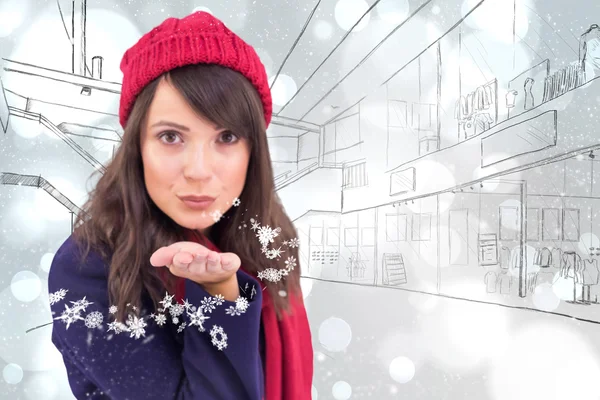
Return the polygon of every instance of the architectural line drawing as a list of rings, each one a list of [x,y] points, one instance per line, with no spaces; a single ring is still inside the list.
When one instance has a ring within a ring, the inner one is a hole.
[[[299,118],[302,120],[336,89],[339,85],[359,68],[377,49],[381,47],[383,43],[410,20],[412,16],[416,15],[420,11],[432,2],[434,0],[427,0],[411,13],[412,14],[399,24],[387,35],[361,60],[328,91],[311,107]],[[380,0],[376,0],[370,8],[365,14],[371,10]],[[342,115],[346,110],[338,115]],[[360,23],[359,19],[356,24]]]
[[[34,187],[42,189],[46,192],[66,208],[68,209],[71,214],[71,231],[73,230],[73,226],[75,215],[77,215],[83,211],[66,196],[54,187],[54,186],[41,176],[36,176],[2,172],[0,175],[0,184],[5,185],[9,185],[29,187]]]
[[[11,115],[37,121],[57,136],[70,147],[74,150],[86,161],[96,169],[105,172],[106,169],[103,164],[98,161],[93,155],[88,152],[45,117],[41,114],[15,108],[11,106],[9,108]]]
[[[532,312],[540,312],[539,309],[531,307],[509,305],[491,301],[469,299],[467,298],[437,293],[432,291],[407,289],[400,286],[393,286],[386,285],[377,289],[382,290],[397,290],[407,292],[422,294],[435,297],[461,301],[469,303],[483,304],[495,307],[515,309]],[[346,282],[334,281],[311,276],[302,276],[302,278],[320,282],[324,282],[332,284],[357,286],[367,288],[372,286],[368,283],[354,282]],[[563,313],[552,312],[553,315],[591,324],[600,325],[600,321],[588,318],[582,318]]]
[[[7,132],[9,126],[10,110],[9,112],[8,100],[7,102],[4,86],[0,75],[0,127],[3,133]]]
[[[320,69],[350,35],[355,27],[362,21],[364,17],[370,13],[377,5],[381,0],[376,0],[369,7],[360,17],[354,24],[343,36],[340,40],[333,48],[331,51],[317,67],[308,77],[298,89],[295,94],[291,96],[289,100],[280,108],[278,112],[274,113],[277,117],[294,99],[297,95],[316,74]],[[299,40],[305,30],[303,29],[297,40]],[[300,121],[304,119],[303,117],[297,119]]]
[[[298,36],[292,45],[289,49],[281,64],[276,73],[270,86],[271,91],[274,85],[290,56],[295,49],[301,38],[304,34],[308,26],[319,6],[322,0],[318,0],[308,17]]]

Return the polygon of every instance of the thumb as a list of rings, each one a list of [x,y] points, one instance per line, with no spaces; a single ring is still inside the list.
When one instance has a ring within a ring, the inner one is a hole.
[[[171,264],[175,255],[179,250],[179,248],[175,246],[169,246],[167,247],[162,247],[155,251],[150,258],[150,262],[152,266],[156,267],[167,266]]]

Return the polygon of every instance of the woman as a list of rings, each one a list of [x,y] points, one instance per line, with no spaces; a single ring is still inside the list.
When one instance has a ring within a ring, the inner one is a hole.
[[[49,276],[50,301],[54,318],[52,340],[64,358],[72,391],[78,399],[255,399],[278,400],[309,399],[312,379],[312,349],[310,332],[300,290],[296,231],[274,192],[273,175],[265,132],[271,117],[271,99],[265,70],[255,51],[210,14],[198,12],[181,19],[170,18],[141,38],[124,56],[120,66],[124,74],[120,105],[120,121],[124,128],[122,144],[88,200],[72,234],[55,254]]]

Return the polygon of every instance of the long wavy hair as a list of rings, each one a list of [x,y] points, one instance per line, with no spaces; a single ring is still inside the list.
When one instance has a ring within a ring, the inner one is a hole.
[[[112,160],[90,194],[75,222],[73,236],[82,246],[84,259],[93,248],[109,263],[108,287],[110,304],[119,307],[115,319],[122,322],[126,316],[127,304],[136,305],[141,309],[142,297],[148,294],[157,308],[166,291],[174,293],[177,278],[164,269],[152,267],[149,262],[151,254],[159,248],[186,239],[186,229],[175,223],[153,203],[145,187],[141,153],[141,130],[160,80],[165,79],[176,88],[198,114],[217,125],[225,128],[248,140],[250,147],[250,156],[245,185],[240,198],[240,207],[231,207],[211,229],[211,239],[221,251],[236,253],[240,258],[244,269],[254,276],[268,268],[283,270],[282,260],[267,258],[257,237],[250,229],[250,217],[254,218],[262,225],[280,229],[277,239],[287,242],[297,237],[296,229],[287,215],[275,190],[273,173],[267,138],[262,104],[256,90],[244,76],[237,72],[221,66],[200,64],[182,67],[170,71],[146,86],[137,98],[125,128],[121,144]],[[289,295],[300,295],[299,266],[296,267],[277,283],[268,282],[267,287],[279,318],[289,309]],[[285,256],[299,260],[297,246],[285,249]],[[248,229],[239,230],[245,223]],[[160,273],[166,271],[166,278]]]

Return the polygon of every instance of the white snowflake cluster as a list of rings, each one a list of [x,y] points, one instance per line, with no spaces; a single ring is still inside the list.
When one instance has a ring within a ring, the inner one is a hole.
[[[219,210],[214,210],[207,214],[204,210],[201,214],[201,217],[204,218],[208,216],[212,218],[215,223],[220,221],[223,217],[223,213]],[[238,197],[234,198],[232,202],[232,206],[237,207],[242,203]],[[229,202],[226,203],[229,204]]]
[[[148,319],[152,319],[159,327],[165,325],[169,316],[173,324],[178,326],[177,332],[181,333],[187,327],[196,326],[200,332],[205,332],[204,322],[211,318],[205,315],[212,313],[216,308],[224,303],[224,297],[219,294],[215,296],[204,297],[199,307],[194,306],[186,299],[182,305],[174,301],[174,296],[167,293],[160,303],[162,307],[158,308],[158,314],[153,313],[149,315]],[[63,321],[68,329],[72,323],[82,320],[88,328],[93,329],[101,327],[104,320],[103,314],[98,311],[89,312],[84,318],[82,314],[92,302],[87,301],[86,297],[75,302],[71,301],[72,307],[65,303],[65,309],[62,314],[54,319]],[[128,332],[132,338],[139,339],[145,336],[147,324],[144,318],[130,313],[125,323],[115,321],[108,323],[108,331],[117,334]],[[214,325],[210,330],[211,343],[221,351],[227,347],[227,335],[220,326]],[[235,306],[230,306],[225,310],[228,315],[239,316],[245,313],[249,306],[249,301],[240,295],[235,302]],[[61,289],[54,293],[50,294],[50,304],[53,305],[63,300],[68,290]],[[117,306],[111,305],[108,311],[111,315],[118,312]],[[185,312],[189,319],[189,325],[185,322],[181,322],[180,318]],[[126,304],[131,307],[137,312],[137,307]]]
[[[255,232],[260,243],[262,252],[266,257],[268,259],[279,259],[284,251],[280,245],[278,248],[269,248],[270,244],[274,243],[276,238],[281,231],[281,228],[272,228],[268,225],[262,226],[254,218],[250,218],[251,230]],[[283,269],[267,268],[264,270],[258,272],[258,279],[265,280],[272,282],[277,282],[290,273],[297,265],[297,261],[295,257],[291,256],[285,260],[286,267]],[[286,246],[289,248],[295,248],[299,246],[299,241],[296,237],[292,239],[284,241],[282,246]]]
[[[63,300],[68,290],[65,289],[61,289],[54,293],[51,293],[49,296],[50,305],[53,305]]]

